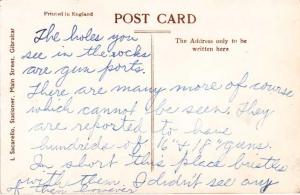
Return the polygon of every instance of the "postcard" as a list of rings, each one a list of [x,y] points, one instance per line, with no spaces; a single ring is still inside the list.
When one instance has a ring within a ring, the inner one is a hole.
[[[163,0],[64,0],[39,1],[35,0],[1,0],[0,5],[0,31],[1,47],[0,58],[1,114],[0,145],[1,149],[0,172],[0,189],[2,194],[167,194],[228,193],[300,193],[300,53],[300,0],[279,1],[275,0],[220,0]]]

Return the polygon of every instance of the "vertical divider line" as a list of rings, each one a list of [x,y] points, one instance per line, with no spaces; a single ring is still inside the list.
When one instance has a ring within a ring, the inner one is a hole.
[[[154,89],[153,91],[154,87],[154,41],[152,33],[151,34],[151,87],[152,91],[151,96],[151,172],[155,171],[154,170]]]
[[[1,152],[3,151],[2,144],[2,122],[3,118],[2,114],[3,116],[2,100],[3,96],[0,96],[0,119],[1,117],[0,122],[0,194],[2,194],[2,159],[3,161],[2,156],[3,153]],[[1,86],[2,82],[2,78],[0,78],[0,94],[2,94],[2,88]],[[0,61],[0,64],[3,65],[2,61]],[[0,59],[2,59],[2,55],[1,57]],[[1,47],[0,50],[1,52]]]

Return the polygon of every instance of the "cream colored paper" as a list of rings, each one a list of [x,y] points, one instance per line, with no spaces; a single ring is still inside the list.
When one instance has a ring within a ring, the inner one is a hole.
[[[105,1],[87,0],[45,1],[1,0],[1,162],[1,194],[32,194],[51,193],[55,194],[110,193],[288,193],[297,193],[300,189],[300,122],[299,81],[300,55],[300,0],[247,0],[243,1],[187,0],[144,1],[140,0]]]

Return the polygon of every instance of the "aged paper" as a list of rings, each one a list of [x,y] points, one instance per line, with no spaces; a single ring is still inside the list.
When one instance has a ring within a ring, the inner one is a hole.
[[[226,0],[222,1],[212,0],[163,0],[64,0],[39,1],[35,0],[1,0],[1,37],[1,169],[1,194],[88,194],[151,193],[155,194],[180,193],[296,193],[300,191],[300,97],[300,1],[296,0]]]

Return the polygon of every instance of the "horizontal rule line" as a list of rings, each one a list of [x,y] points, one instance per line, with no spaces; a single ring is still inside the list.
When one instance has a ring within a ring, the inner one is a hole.
[[[171,33],[171,31],[169,30],[134,30],[134,33]]]

